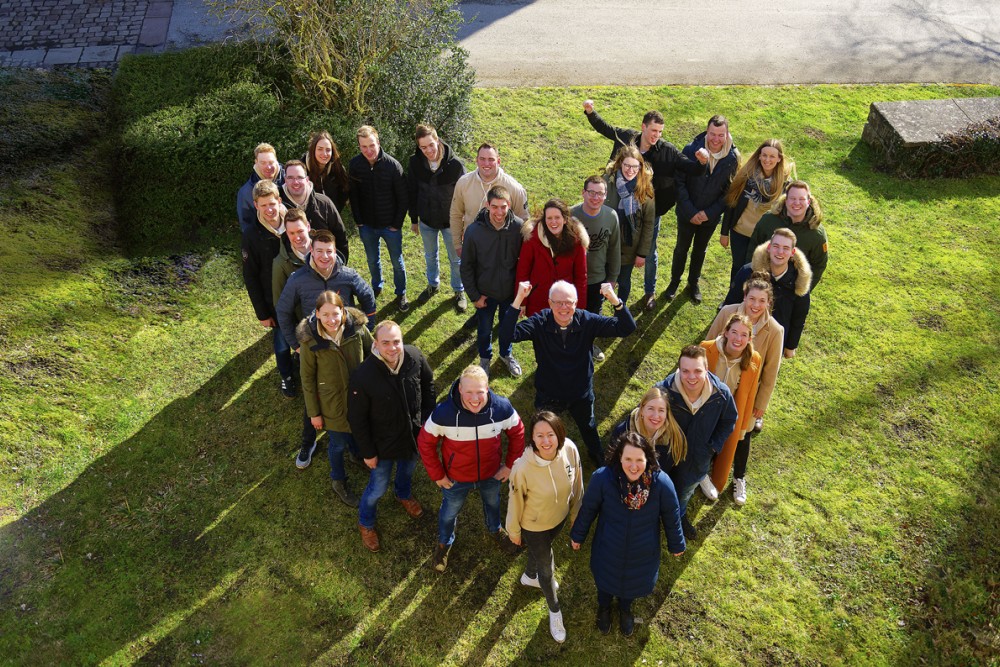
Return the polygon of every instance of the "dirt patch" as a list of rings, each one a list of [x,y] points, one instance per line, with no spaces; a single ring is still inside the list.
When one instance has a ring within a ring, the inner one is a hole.
[[[971,357],[961,357],[955,361],[954,365],[962,374],[974,376],[981,376],[984,372],[983,363],[978,359]]]
[[[821,143],[828,141],[826,133],[821,130],[812,127],[806,126],[801,130],[803,134]]]
[[[3,364],[6,371],[16,379],[27,384],[33,384],[43,380],[72,376],[74,372],[70,363],[65,359],[59,356],[44,356],[28,354],[22,358],[14,360],[5,360]]]
[[[915,324],[921,328],[938,332],[944,331],[947,327],[946,321],[941,315],[934,313],[923,313],[913,317]]]
[[[915,440],[923,440],[929,438],[932,434],[932,428],[926,419],[919,416],[908,416],[898,421],[894,421],[891,425],[892,430],[896,438],[905,442],[911,442]]]
[[[195,281],[204,260],[200,255],[190,253],[162,258],[144,258],[128,268],[114,273],[113,277],[118,282],[117,297],[117,306],[119,311],[134,317],[140,316],[145,312],[180,319],[178,301],[183,294]]]

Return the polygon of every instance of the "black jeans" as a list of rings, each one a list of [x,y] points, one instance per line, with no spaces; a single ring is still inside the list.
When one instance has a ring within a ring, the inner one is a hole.
[[[522,529],[522,539],[527,549],[527,560],[525,570],[525,574],[532,578],[537,577],[548,606],[550,612],[559,612],[560,608],[553,583],[554,557],[552,550],[552,544],[564,525],[565,520],[552,529],[538,532]]]
[[[686,265],[689,248],[693,247],[691,254],[691,261],[688,276],[688,283],[694,285],[699,281],[709,243],[717,227],[717,223],[706,222],[696,226],[688,221],[678,221],[676,244],[673,253],[671,273],[671,283],[679,283]]]
[[[599,607],[604,608],[610,607],[614,597],[609,593],[598,590],[598,601]],[[630,613],[633,599],[628,599],[618,598],[619,608],[619,614],[626,614]]]
[[[600,291],[601,283],[587,284],[587,310],[592,313],[599,314],[601,313],[601,308],[604,302],[604,298]]]
[[[749,431],[737,444],[734,458],[733,471],[733,479],[741,479],[745,477],[750,448],[751,433]]]

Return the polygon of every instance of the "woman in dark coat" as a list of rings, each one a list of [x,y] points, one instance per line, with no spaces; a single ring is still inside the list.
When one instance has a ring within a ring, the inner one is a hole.
[[[349,182],[346,170],[343,166],[338,148],[329,132],[323,130],[311,135],[307,152],[302,159],[306,166],[308,176],[313,185],[315,192],[324,194],[334,202],[338,212],[342,215],[348,203]]]
[[[611,604],[614,597],[619,599],[619,628],[625,636],[630,636],[635,628],[631,606],[634,599],[648,595],[653,591],[657,579],[661,554],[659,531],[662,524],[671,554],[679,557],[686,548],[681,526],[678,501],[672,481],[658,467],[653,446],[636,432],[626,432],[617,438],[607,455],[606,465],[594,472],[585,492],[581,509],[571,531],[571,547],[578,551],[593,522],[599,518],[591,550],[590,566],[598,592],[597,627],[605,635],[611,628]]]

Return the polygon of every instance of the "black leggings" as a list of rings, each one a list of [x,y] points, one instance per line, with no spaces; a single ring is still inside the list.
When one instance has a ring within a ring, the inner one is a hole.
[[[747,463],[750,451],[751,432],[747,432],[745,436],[738,442],[736,447],[733,466],[733,479],[741,479],[745,477]]]
[[[552,544],[564,525],[565,520],[549,530],[539,532],[522,529],[522,539],[527,549],[527,560],[525,570],[525,574],[532,578],[537,576],[540,587],[545,597],[550,612],[558,612],[560,609],[553,582],[554,556],[552,550]]]
[[[611,606],[614,595],[598,590],[598,603],[600,608],[606,608]],[[633,599],[618,598],[620,614],[630,614]]]

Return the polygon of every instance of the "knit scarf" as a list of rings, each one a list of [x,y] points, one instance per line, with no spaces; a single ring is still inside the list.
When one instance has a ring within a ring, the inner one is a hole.
[[[632,246],[634,242],[634,235],[636,231],[639,217],[638,213],[641,205],[635,197],[634,193],[637,183],[637,177],[628,182],[623,176],[620,170],[616,174],[616,187],[619,197],[618,212],[621,225],[623,243],[627,246]]]
[[[648,462],[646,469],[635,482],[630,481],[619,464],[617,467],[616,473],[619,490],[622,501],[628,510],[638,510],[642,508],[647,501],[649,497],[652,480],[652,473]]]
[[[710,174],[713,173],[715,167],[718,162],[727,156],[732,147],[733,142],[731,134],[727,133],[727,138],[725,143],[720,151],[716,153],[709,152],[708,170]],[[707,142],[706,144],[706,150],[707,148]]]

